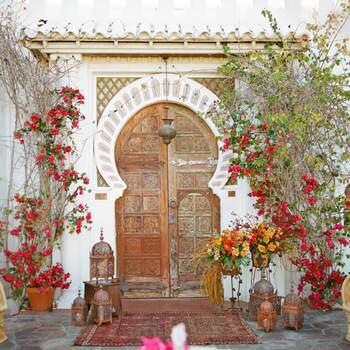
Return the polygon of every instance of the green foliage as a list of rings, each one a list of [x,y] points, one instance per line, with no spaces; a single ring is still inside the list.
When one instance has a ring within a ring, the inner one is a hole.
[[[271,222],[276,214],[276,210],[283,201],[287,204],[283,210],[290,215],[300,235],[300,221],[308,234],[307,242],[301,233],[303,246],[313,245],[317,248],[317,253],[330,259],[335,267],[342,266],[343,252],[337,240],[344,245],[348,244],[349,231],[342,229],[325,238],[325,232],[343,221],[345,199],[343,189],[350,179],[350,115],[349,111],[350,93],[350,80],[349,39],[339,34],[350,14],[350,4],[344,5],[341,13],[329,15],[324,24],[311,24],[307,26],[308,36],[293,32],[286,37],[282,36],[277,22],[269,10],[261,12],[267,20],[276,38],[274,42],[267,43],[263,50],[249,52],[243,55],[233,54],[226,49],[227,61],[219,70],[232,85],[239,82],[235,89],[227,88],[223,101],[211,111],[210,116],[223,135],[225,149],[230,148],[234,155],[231,161],[231,175],[248,177],[253,191],[251,196],[258,197],[256,208],[261,209],[266,221]],[[308,180],[316,181],[311,193],[304,191]],[[300,257],[297,245],[294,253]],[[335,250],[330,248],[335,240]],[[293,242],[299,244],[298,240]]]

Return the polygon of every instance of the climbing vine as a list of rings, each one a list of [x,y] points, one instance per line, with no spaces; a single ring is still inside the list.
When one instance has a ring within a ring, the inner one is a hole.
[[[299,293],[305,292],[312,308],[330,309],[340,293],[340,289],[344,276],[343,271],[345,255],[344,247],[349,245],[349,230],[343,226],[343,215],[350,203],[344,199],[343,190],[350,177],[350,123],[349,108],[350,94],[348,90],[350,73],[349,64],[348,38],[338,39],[350,9],[344,5],[341,13],[329,15],[323,25],[308,24],[309,35],[300,36],[295,32],[286,37],[282,36],[277,21],[268,10],[262,11],[276,37],[276,41],[265,46],[264,50],[252,51],[245,55],[232,55],[226,50],[228,60],[220,69],[228,81],[239,81],[239,86],[234,90],[227,91],[224,101],[215,105],[208,115],[220,129],[223,136],[223,151],[232,151],[229,173],[232,179],[247,178],[251,187],[250,197],[254,198],[256,211],[265,221],[282,229],[283,235],[290,248],[286,253],[301,273]]]

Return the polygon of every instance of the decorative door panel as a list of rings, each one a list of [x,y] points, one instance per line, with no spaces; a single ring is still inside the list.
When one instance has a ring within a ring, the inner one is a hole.
[[[127,186],[122,198],[117,200],[116,209],[118,260],[118,270],[121,280],[131,288],[135,287],[145,289],[152,284],[152,289],[158,291],[160,296],[167,295],[169,289],[168,236],[166,208],[167,198],[167,169],[166,164],[163,160],[166,156],[167,149],[158,136],[161,116],[159,107],[155,106],[147,108],[136,115],[126,126],[118,139],[116,150],[116,157],[118,169]]]
[[[169,147],[168,153],[169,161],[169,218],[173,218],[169,223],[171,296],[200,296],[199,283],[199,277],[200,271],[195,270],[195,251],[205,244],[214,231],[219,231],[219,202],[208,187],[208,183],[216,168],[217,149],[215,137],[204,122],[193,113],[184,108],[174,105],[170,110],[170,117],[174,119],[177,136]]]
[[[158,129],[163,123],[165,109],[160,105],[148,107],[137,114],[124,128],[117,141],[116,154],[117,167],[127,186],[122,198],[118,199],[116,204],[118,275],[127,290],[126,295],[135,296],[199,296],[199,273],[195,269],[194,255],[196,250],[207,241],[213,232],[219,230],[219,202],[208,187],[208,183],[216,168],[217,148],[215,138],[205,123],[188,109],[168,103],[167,116],[174,119],[177,135],[169,146],[164,145],[158,134]]]

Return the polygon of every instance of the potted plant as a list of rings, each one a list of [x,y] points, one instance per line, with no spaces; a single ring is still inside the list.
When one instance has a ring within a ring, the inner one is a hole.
[[[201,285],[204,292],[208,297],[210,302],[214,304],[222,304],[224,299],[223,287],[221,279],[222,275],[235,275],[241,273],[241,267],[249,264],[249,237],[246,231],[240,230],[236,230],[227,228],[223,230],[222,234],[213,235],[207,245],[200,251],[198,255],[201,261],[205,260],[206,264],[201,279]]]
[[[68,289],[71,283],[69,273],[65,273],[62,265],[58,263],[54,265],[41,272],[35,277],[29,280],[28,286],[26,287],[26,291],[32,311],[46,311],[52,308],[53,303],[54,299],[54,293],[56,288]]]

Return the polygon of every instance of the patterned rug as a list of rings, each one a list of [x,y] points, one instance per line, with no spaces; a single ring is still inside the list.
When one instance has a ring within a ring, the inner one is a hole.
[[[164,341],[169,338],[173,326],[181,322],[185,323],[189,344],[197,345],[214,344],[253,344],[258,343],[256,335],[251,330],[242,318],[239,313],[225,312],[216,313],[190,312],[163,312],[159,313],[124,313],[121,319],[114,319],[112,325],[91,325],[84,328],[76,339],[74,345],[85,346],[112,346],[141,345],[140,336],[152,337],[158,336]]]

